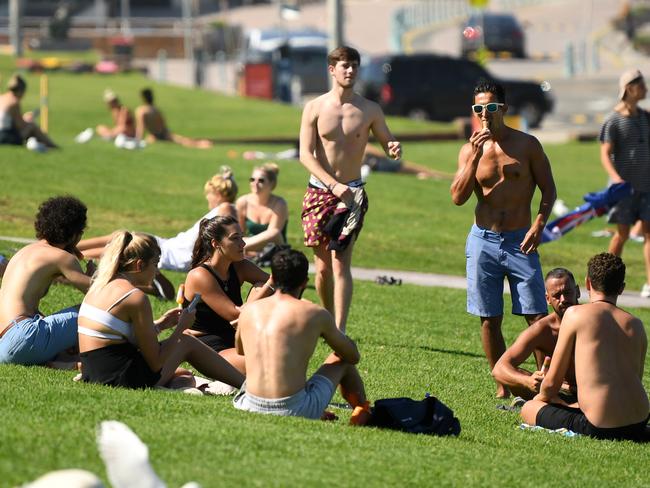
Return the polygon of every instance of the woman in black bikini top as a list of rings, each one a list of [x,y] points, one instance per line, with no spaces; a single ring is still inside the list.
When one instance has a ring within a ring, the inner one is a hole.
[[[245,258],[243,234],[237,220],[231,217],[216,217],[201,221],[199,235],[194,248],[191,269],[186,279],[184,291],[184,303],[188,303],[196,293],[201,293],[201,300],[197,306],[196,318],[189,332],[217,352],[240,371],[245,373],[244,357],[236,353],[234,343],[236,324],[243,301],[241,295],[241,286],[245,281],[254,285],[249,295],[249,301],[267,296],[273,292],[270,275]]]

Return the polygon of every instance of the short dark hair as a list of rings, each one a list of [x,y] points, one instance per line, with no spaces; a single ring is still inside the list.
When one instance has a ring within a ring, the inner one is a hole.
[[[34,224],[37,239],[45,239],[49,244],[54,245],[69,244],[70,240],[77,235],[82,234],[86,226],[87,208],[81,201],[74,197],[70,196],[56,196],[45,201],[40,205]]]
[[[141,90],[140,94],[143,99],[146,103],[150,105],[153,104],[154,96],[153,97],[153,92],[150,88],[146,88]]]
[[[301,252],[296,250],[288,249],[276,253],[271,260],[271,268],[274,285],[283,292],[288,293],[300,287],[307,280],[308,274],[309,263],[305,255]]]
[[[588,277],[594,290],[610,295],[618,295],[623,287],[625,278],[626,267],[621,258],[611,253],[601,253],[592,257],[588,263]]]
[[[575,284],[576,282],[574,276],[568,269],[562,267],[558,267],[551,270],[546,274],[545,281],[552,279],[558,279],[569,278]]]
[[[338,61],[347,61],[351,62],[355,61],[360,64],[360,56],[359,52],[355,49],[351,47],[347,46],[340,46],[335,49],[329,53],[327,58],[329,66],[335,66]]]
[[[481,77],[477,82],[477,83],[474,89],[473,98],[473,103],[477,94],[482,93],[491,93],[497,96],[497,102],[502,103],[506,103],[505,91],[502,85],[493,80],[486,79]]]

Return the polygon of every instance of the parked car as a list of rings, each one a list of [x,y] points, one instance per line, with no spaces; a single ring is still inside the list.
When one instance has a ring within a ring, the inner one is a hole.
[[[292,74],[300,80],[301,91],[303,94],[322,93],[329,90],[329,77],[327,69],[327,35],[319,31],[307,29],[294,31],[290,30],[271,29],[265,30],[256,29],[248,32],[244,50],[240,59],[242,64],[253,63],[268,63],[272,65],[277,77],[280,59],[288,59]]]
[[[506,100],[509,106],[509,114],[520,114],[532,128],[539,126],[545,114],[553,110],[553,100],[550,92],[542,90],[541,85],[535,82],[497,79],[479,65],[469,60],[429,54],[415,55],[387,55],[362,60],[357,88],[362,95],[379,103],[386,114],[445,121],[469,116],[474,86],[480,78],[492,79],[502,84],[506,91]]]
[[[470,16],[462,27],[461,36],[461,52],[463,57],[467,57],[483,46],[492,52],[508,52],[518,58],[525,58],[525,38],[523,30],[517,19],[512,14],[482,12]]]

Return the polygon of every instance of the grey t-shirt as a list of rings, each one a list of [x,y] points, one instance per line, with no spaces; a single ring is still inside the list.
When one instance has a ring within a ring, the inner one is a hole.
[[[629,182],[636,191],[643,192],[650,192],[650,125],[648,119],[649,113],[639,108],[635,117],[626,117],[617,112],[611,113],[606,119],[601,129],[599,138],[600,142],[607,142],[612,144],[611,158],[617,172],[625,181]]]

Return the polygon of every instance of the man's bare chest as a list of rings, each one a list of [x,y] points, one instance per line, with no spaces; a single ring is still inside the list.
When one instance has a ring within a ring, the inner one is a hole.
[[[520,183],[527,183],[531,181],[531,172],[530,163],[523,154],[518,154],[513,151],[507,153],[501,150],[490,150],[485,152],[480,161],[476,173],[476,177],[481,186],[486,187],[491,187],[500,182],[506,182],[515,184]]]
[[[326,141],[334,141],[339,142],[347,140],[354,140],[367,137],[369,129],[369,122],[360,110],[346,110],[335,113],[323,115],[319,118],[317,126],[320,137]]]

